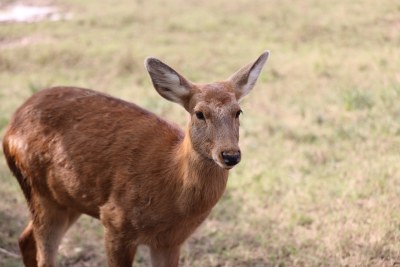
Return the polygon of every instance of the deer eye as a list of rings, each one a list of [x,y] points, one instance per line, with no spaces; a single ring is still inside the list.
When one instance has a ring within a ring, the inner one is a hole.
[[[200,120],[205,120],[204,114],[202,112],[198,111],[196,112],[195,113],[196,117]]]
[[[241,110],[237,111],[237,112],[235,116],[237,118],[239,118],[240,114],[243,113],[242,110]]]

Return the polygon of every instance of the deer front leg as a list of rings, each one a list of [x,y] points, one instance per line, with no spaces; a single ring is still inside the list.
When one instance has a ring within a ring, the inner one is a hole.
[[[180,246],[175,246],[177,247],[156,248],[150,248],[151,250],[151,258],[152,266],[155,267],[177,267],[179,262]]]
[[[137,247],[136,236],[135,232],[127,216],[121,206],[117,205],[111,200],[100,208],[100,219],[104,227],[104,236],[106,253],[107,255],[108,267],[128,267],[132,266]]]
[[[137,247],[137,245],[130,240],[127,239],[126,235],[122,232],[116,233],[105,228],[105,245],[109,267],[125,267],[132,266]]]

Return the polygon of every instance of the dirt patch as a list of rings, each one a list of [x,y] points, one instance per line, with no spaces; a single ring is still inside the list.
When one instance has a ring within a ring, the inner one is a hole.
[[[0,7],[0,23],[9,23],[18,22],[31,23],[45,20],[56,21],[68,19],[72,18],[72,13],[64,13],[60,11],[57,7],[50,5],[40,5],[20,3],[14,3],[6,6]]]

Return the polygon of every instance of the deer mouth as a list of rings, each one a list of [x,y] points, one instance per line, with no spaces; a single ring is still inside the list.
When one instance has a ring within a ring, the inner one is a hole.
[[[232,164],[230,165],[225,162],[224,161],[223,159],[215,158],[213,156],[213,161],[220,167],[226,170],[230,170],[231,169],[235,166],[236,166],[238,162],[237,163],[232,165]]]

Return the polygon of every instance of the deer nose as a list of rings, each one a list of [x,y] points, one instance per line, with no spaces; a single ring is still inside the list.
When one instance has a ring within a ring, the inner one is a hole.
[[[239,151],[227,152],[229,151],[224,151],[221,153],[222,157],[222,158],[224,162],[227,166],[233,166],[239,163],[241,159],[241,154],[240,149]]]

